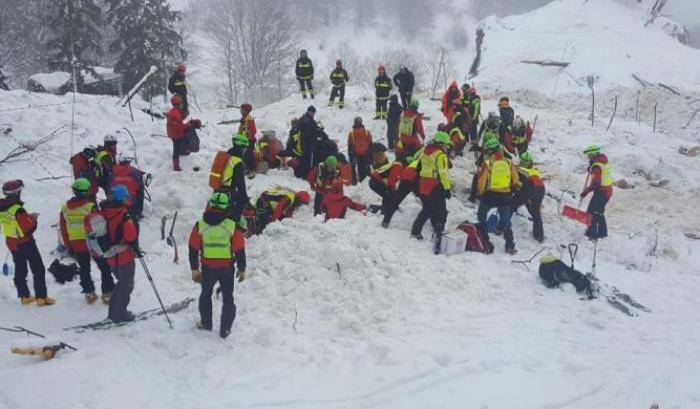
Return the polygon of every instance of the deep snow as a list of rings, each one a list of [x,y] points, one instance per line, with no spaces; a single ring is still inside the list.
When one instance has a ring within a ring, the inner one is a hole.
[[[525,218],[513,217],[519,256],[505,256],[501,239],[494,236],[495,255],[466,254],[450,257],[430,255],[430,243],[410,240],[407,231],[420,206],[414,198],[407,199],[388,230],[380,228],[378,217],[349,212],[348,219],[324,223],[305,206],[292,219],[270,225],[263,234],[248,241],[248,279],[235,287],[239,315],[227,342],[193,328],[198,316],[195,305],[173,316],[175,329],[170,331],[162,317],[105,332],[71,333],[61,328],[102,319],[107,314],[104,305],[85,306],[77,281],[61,287],[48,277],[49,291],[59,302],[48,309],[19,306],[11,279],[0,275],[0,326],[20,325],[76,346],[80,351],[61,353],[49,363],[8,353],[18,336],[0,331],[0,408],[229,408],[233,407],[346,408],[648,408],[655,400],[664,408],[693,408],[700,405],[697,375],[700,371],[700,343],[698,243],[683,235],[698,232],[700,223],[694,207],[700,194],[696,159],[678,155],[678,147],[698,142],[693,132],[678,133],[663,125],[657,133],[621,114],[607,133],[603,116],[592,129],[586,112],[562,105],[544,105],[526,96],[511,99],[517,113],[529,119],[539,116],[532,151],[547,176],[547,190],[557,197],[563,189],[577,193],[585,178],[585,159],[579,151],[593,141],[602,144],[612,161],[615,177],[636,185],[632,190],[617,189],[607,211],[611,236],[600,243],[597,272],[602,281],[625,290],[654,311],[631,319],[601,301],[581,301],[571,287],[550,291],[540,284],[534,262],[529,272],[509,261],[528,258],[542,246],[530,239],[530,225]],[[228,145],[234,127],[215,126],[219,120],[237,118],[236,112],[208,107],[194,114],[208,122],[202,133],[202,151],[183,160],[184,173],[170,171],[170,142],[162,136],[165,126],[136,110],[148,104],[136,102],[133,124],[126,108],[115,107],[115,98],[79,95],[72,151],[100,142],[104,134],[126,127],[135,135],[140,168],[155,175],[141,235],[146,259],[166,304],[198,295],[198,286],[189,280],[185,240],[209,195],[207,170],[215,151]],[[23,177],[28,210],[41,213],[37,239],[48,266],[61,203],[70,196],[70,179],[38,180],[46,177],[70,175],[71,134],[67,129],[56,139],[22,160],[0,166],[0,180]],[[20,142],[34,141],[70,121],[70,98],[15,91],[0,94],[0,127],[13,126],[10,135],[0,134],[0,157]],[[354,116],[361,115],[377,138],[384,135],[384,124],[370,121],[375,106],[358,87],[348,89],[346,110],[326,109],[324,93],[314,101],[329,134],[343,145]],[[576,242],[582,246],[575,266],[585,272],[591,268],[592,245],[583,239],[581,227],[558,216],[557,202],[547,197],[544,204],[545,244],[556,254],[561,243]],[[284,139],[290,117],[301,115],[310,102],[296,95],[252,112],[260,129],[273,129]],[[451,172],[457,194],[448,204],[448,226],[476,216],[464,193],[474,167],[469,158],[463,158]],[[272,171],[248,182],[251,198],[274,184],[308,188],[288,171]],[[179,210],[175,236],[180,246],[180,265],[172,264],[172,251],[159,237],[160,216]],[[138,312],[158,305],[139,266],[131,308]],[[438,103],[422,98],[421,109],[435,118],[428,123],[428,135],[435,132],[439,116]],[[347,190],[366,203],[378,203],[378,198],[364,185]],[[639,170],[670,183],[663,188],[651,187]],[[120,150],[133,151],[132,141],[123,130],[118,134]],[[484,112],[495,109],[496,100],[484,100]],[[52,105],[38,108],[9,110],[30,105]],[[687,118],[670,110],[667,117]]]

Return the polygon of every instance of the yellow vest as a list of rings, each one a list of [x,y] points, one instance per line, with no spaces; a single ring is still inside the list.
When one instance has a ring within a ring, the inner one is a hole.
[[[266,192],[268,197],[277,197],[286,196],[290,203],[294,203],[295,198],[295,194],[293,191],[286,189],[271,189]],[[278,205],[279,200],[270,199],[269,202],[273,210]]]
[[[22,230],[16,218],[16,213],[23,207],[18,204],[14,204],[4,211],[0,212],[0,226],[5,237],[16,239],[18,238],[22,238],[26,235]]]
[[[402,112],[400,119],[399,131],[400,135],[412,135],[415,121],[418,115],[411,117],[406,117]]]
[[[231,251],[231,239],[235,233],[236,223],[229,219],[224,219],[219,225],[210,225],[202,219],[198,221],[198,229],[202,237],[202,254],[204,258],[211,259],[233,259],[235,258]]]
[[[294,143],[293,153],[298,156],[301,156],[302,154],[301,139],[301,135],[300,131],[298,132],[293,134],[292,136]]]
[[[94,203],[88,202],[81,206],[74,208],[70,208],[66,205],[63,206],[62,213],[65,220],[69,240],[72,241],[81,240],[85,240],[87,235],[85,230],[84,223],[85,217],[94,209]]]
[[[614,184],[614,180],[611,175],[612,171],[611,164],[607,163],[596,162],[591,165],[591,168],[596,167],[600,167],[602,172],[601,182],[601,186],[606,187],[612,186]]]
[[[498,160],[488,160],[489,177],[488,190],[493,191],[510,191],[511,183],[511,164],[509,160],[505,159]]]
[[[241,158],[232,155],[224,171],[224,175],[223,179],[222,186],[226,187],[230,187],[232,185],[234,177],[234,169],[238,164],[243,162]]]
[[[519,169],[529,177],[536,176],[541,176],[541,172],[536,168],[530,168],[520,167]]]
[[[419,174],[420,178],[433,179],[438,179],[445,190],[451,190],[451,182],[447,170],[447,155],[441,150],[437,150],[428,155],[424,153],[420,159],[421,168]]]

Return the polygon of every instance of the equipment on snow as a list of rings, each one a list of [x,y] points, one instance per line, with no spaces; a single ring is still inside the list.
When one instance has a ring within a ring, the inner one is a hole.
[[[177,210],[174,214],[172,222],[170,228],[169,233],[167,237],[166,242],[169,246],[174,248],[174,257],[173,262],[176,264],[180,263],[179,262],[179,258],[177,244],[173,234],[174,228],[174,226],[176,222],[178,214]]]
[[[467,235],[467,239],[465,249],[467,251],[484,253],[485,254],[491,254],[494,249],[493,245],[488,239],[484,231],[483,227],[477,224],[470,223],[469,221],[463,221],[457,228],[463,231]]]
[[[11,352],[16,354],[27,355],[33,355],[42,356],[46,361],[54,358],[57,352],[64,349],[69,349],[73,351],[78,351],[75,347],[63,342],[52,342],[45,345],[40,345],[32,342],[28,345],[19,346],[19,345],[11,347]],[[19,326],[15,326],[11,328],[0,327],[0,330],[17,333],[24,333],[35,336],[39,338],[45,339],[47,338],[43,335]]]
[[[158,292],[153,279],[147,266],[143,258],[144,257],[138,257],[141,265],[144,271],[160,305],[162,311],[168,323],[170,328],[173,329],[172,322],[169,317],[167,311],[164,306],[161,298]],[[141,252],[136,249],[134,251],[138,254]]]
[[[87,324],[63,328],[64,331],[73,331],[78,333],[82,333],[88,330],[107,330],[112,328],[119,327],[135,322],[145,321],[153,317],[164,315],[164,310],[159,307],[154,308],[143,311],[134,315],[134,321],[124,321],[117,323],[109,319],[107,319]],[[187,298],[185,300],[172,304],[165,308],[166,313],[174,314],[187,308],[189,304],[195,301],[195,298]]]
[[[529,264],[540,254],[548,248],[549,247],[545,247],[533,254],[533,255],[530,259],[524,260],[511,260],[511,263],[515,264],[519,264],[523,265],[529,272]],[[541,259],[547,256],[543,256],[540,260],[543,260]]]
[[[564,205],[561,214],[566,217],[579,222],[587,226],[590,226],[592,222],[592,215],[585,211],[573,207],[569,205]]]
[[[213,189],[218,189],[223,185],[224,181],[224,174],[226,167],[230,161],[231,157],[226,151],[220,151],[216,153],[210,172],[209,181],[209,187]]]
[[[67,282],[71,282],[79,273],[79,267],[76,261],[71,257],[66,257],[59,259],[54,259],[54,260],[49,267],[48,270],[54,277],[57,283],[61,284],[65,284]]]

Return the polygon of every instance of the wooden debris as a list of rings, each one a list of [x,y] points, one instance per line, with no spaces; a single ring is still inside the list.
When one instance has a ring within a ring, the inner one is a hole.
[[[566,67],[567,67],[571,64],[568,62],[564,62],[549,60],[524,60],[520,63],[537,65],[544,66]]]

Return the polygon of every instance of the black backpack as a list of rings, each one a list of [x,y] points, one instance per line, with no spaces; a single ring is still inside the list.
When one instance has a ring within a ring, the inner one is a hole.
[[[558,259],[550,259],[552,260],[541,261],[539,268],[539,274],[545,285],[549,288],[556,288],[562,283],[569,283],[573,284],[577,292],[583,292],[587,290],[591,287],[591,280],[585,275],[564,263]]]

